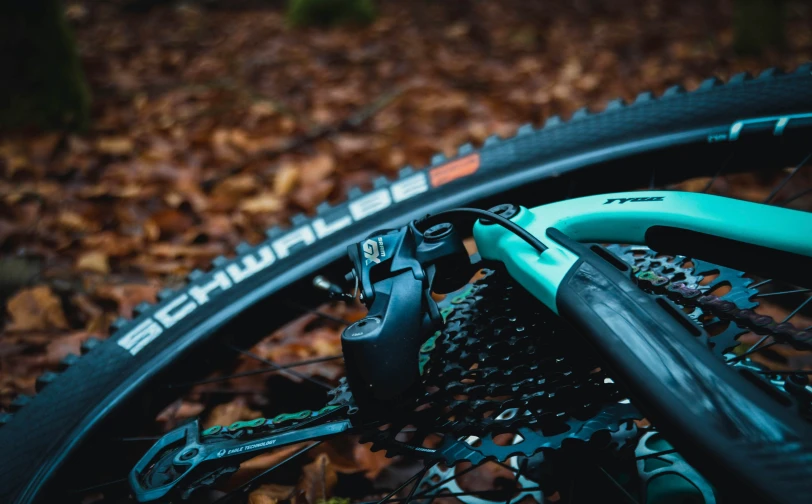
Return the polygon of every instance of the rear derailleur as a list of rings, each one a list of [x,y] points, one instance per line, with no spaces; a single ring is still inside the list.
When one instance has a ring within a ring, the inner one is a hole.
[[[174,495],[186,499],[197,489],[210,486],[236,471],[241,463],[267,450],[305,441],[314,441],[348,432],[360,433],[383,423],[383,418],[411,405],[409,399],[420,386],[419,351],[425,339],[443,326],[443,318],[432,295],[450,292],[466,284],[475,271],[458,230],[449,222],[433,223],[430,218],[395,229],[375,232],[366,239],[347,248],[353,270],[344,279],[348,287],[353,285],[368,309],[367,316],[347,327],[341,337],[346,370],[346,382],[333,391],[333,399],[321,410],[279,415],[270,419],[261,418],[202,430],[197,419],[164,435],[141,459],[130,472],[129,482],[138,502],[164,500]],[[355,295],[346,294],[344,289],[320,277],[313,283],[339,298],[354,299]]]

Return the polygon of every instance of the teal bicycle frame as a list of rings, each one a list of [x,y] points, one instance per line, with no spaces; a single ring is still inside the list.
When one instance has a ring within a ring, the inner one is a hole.
[[[683,229],[804,256],[812,257],[812,213],[698,193],[648,191],[599,195],[561,201],[529,209],[523,208],[511,219],[540,239],[550,249],[541,255],[519,237],[501,227],[477,224],[474,229],[475,242],[482,257],[503,262],[513,278],[549,308],[558,314],[555,300],[559,285],[578,259],[577,255],[545,234],[548,228],[558,229],[573,240],[584,243],[595,242],[633,244],[646,244],[646,231],[655,227]]]
[[[681,453],[719,487],[741,489],[749,501],[808,502],[812,496],[812,428],[758,376],[742,368],[735,369],[714,356],[700,341],[708,341],[703,329],[663,296],[649,296],[635,284],[629,265],[586,243],[602,242],[650,245],[653,250],[721,263],[720,258],[728,260],[727,266],[742,268],[738,264],[769,264],[805,282],[812,278],[812,214],[705,194],[673,192],[630,192],[586,197],[558,202],[530,209],[522,208],[510,219],[530,232],[548,248],[541,252],[504,227],[479,221],[474,228],[474,238],[482,258],[503,262],[509,274],[530,294],[575,327],[587,342],[596,347],[606,367],[624,384],[634,402]],[[754,482],[747,476],[755,471],[767,477]],[[812,341],[812,333],[803,332],[804,339]]]

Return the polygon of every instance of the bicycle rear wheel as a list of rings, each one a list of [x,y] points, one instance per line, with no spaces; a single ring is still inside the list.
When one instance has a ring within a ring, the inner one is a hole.
[[[59,493],[59,484],[48,485],[80,448],[93,456],[111,460],[109,448],[98,442],[100,432],[120,431],[151,418],[179,391],[157,386],[167,382],[190,382],[218,366],[223,359],[213,345],[224,333],[236,334],[235,343],[249,345],[294,316],[290,309],[268,310],[268,306],[313,307],[320,302],[308,284],[314,275],[344,273],[341,258],[347,245],[377,229],[389,227],[443,208],[509,201],[530,205],[578,195],[647,186],[653,180],[661,186],[694,177],[715,175],[726,159],[730,171],[756,166],[765,171],[794,164],[806,154],[812,119],[812,66],[808,65],[788,74],[768,70],[754,80],[745,75],[735,76],[726,84],[712,78],[690,93],[676,86],[657,99],[644,93],[631,105],[613,102],[601,113],[578,112],[567,122],[551,119],[541,128],[523,127],[511,139],[490,138],[480,149],[464,145],[453,160],[438,155],[426,170],[403,169],[397,181],[378,180],[370,193],[353,193],[345,204],[320,207],[317,215],[296,217],[288,230],[272,229],[266,242],[238,247],[235,257],[217,259],[209,272],[193,272],[185,289],[162,292],[158,304],[139,307],[136,319],[119,321],[110,340],[85,344],[83,358],[71,360],[57,376],[50,376],[34,398],[18,398],[0,430],[0,444],[5,448],[0,473],[0,501],[31,503],[50,492]]]

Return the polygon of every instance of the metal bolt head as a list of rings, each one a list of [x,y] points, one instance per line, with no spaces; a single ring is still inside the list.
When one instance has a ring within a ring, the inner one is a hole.
[[[515,216],[519,211],[519,207],[509,203],[501,204],[491,208],[488,211],[504,218],[509,219]],[[493,221],[486,218],[482,218],[480,223],[487,225],[491,225],[495,223]]]
[[[199,452],[198,448],[193,448],[181,454],[180,459],[181,460],[188,460],[194,458]]]
[[[437,241],[447,236],[451,233],[453,229],[453,225],[450,223],[440,223],[433,226],[426,230],[423,234],[425,239],[432,241]]]

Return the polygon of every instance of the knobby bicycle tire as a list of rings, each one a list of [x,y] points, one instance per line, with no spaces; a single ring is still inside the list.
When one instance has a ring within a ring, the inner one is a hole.
[[[691,93],[676,85],[659,97],[644,92],[630,105],[614,100],[600,114],[581,109],[565,122],[553,117],[542,127],[522,126],[512,138],[491,137],[479,148],[461,146],[456,157],[435,156],[424,170],[403,169],[396,180],[378,179],[371,191],[352,190],[344,204],[320,206],[316,215],[293,217],[290,229],[271,229],[265,242],[257,245],[240,244],[233,258],[217,258],[209,272],[193,271],[184,290],[160,292],[156,305],[140,305],[133,320],[118,320],[108,341],[89,340],[83,347],[83,356],[68,359],[58,374],[50,374],[40,380],[40,390],[35,397],[18,397],[0,429],[0,502],[29,503],[35,501],[60,466],[104,421],[117,417],[160,378],[205,371],[206,346],[224,327],[239,332],[247,341],[265,335],[261,328],[293,317],[288,310],[267,310],[276,293],[284,290],[287,302],[307,304],[308,282],[314,272],[334,264],[344,253],[346,246],[373,231],[448,207],[494,201],[530,191],[545,183],[554,199],[567,189],[568,174],[588,167],[596,182],[582,191],[596,191],[608,183],[628,187],[641,178],[649,153],[680,152],[657,177],[676,180],[708,174],[713,163],[679,164],[689,157],[724,158],[734,147],[759,142],[782,142],[796,134],[807,134],[812,118],[812,63],[787,74],[769,69],[756,78],[741,73],[725,83],[712,77]],[[157,392],[151,406],[136,410],[131,417],[154,415],[162,400]]]

